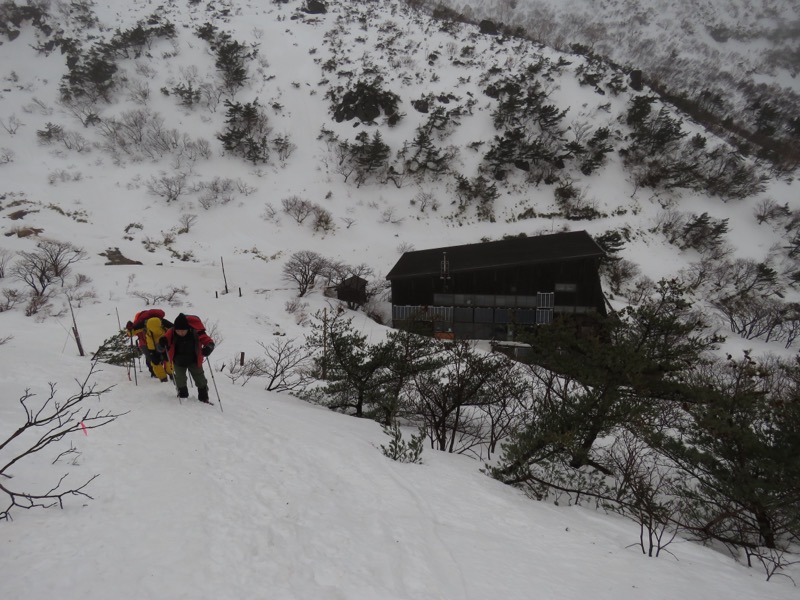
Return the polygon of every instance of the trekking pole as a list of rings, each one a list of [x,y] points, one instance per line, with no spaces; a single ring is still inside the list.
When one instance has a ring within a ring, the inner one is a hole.
[[[131,371],[132,365],[134,365],[133,369],[135,374],[135,358],[133,352],[133,348],[132,337],[131,340],[131,358],[128,364],[127,374],[130,382],[131,378]],[[120,319],[119,312],[117,308],[115,308],[118,325],[120,332],[123,330]]]
[[[138,386],[138,378],[135,363],[136,359],[134,351],[133,339],[131,335],[130,339],[131,357],[131,363],[134,376],[135,385]],[[128,377],[130,381],[130,372],[131,368],[129,367]]]
[[[169,356],[166,350],[162,351],[165,359],[162,363],[162,365],[168,378],[171,380],[176,391],[176,395],[179,400],[179,404],[182,405],[182,400],[180,396],[176,377],[175,376],[175,368],[174,363],[169,362]],[[167,371],[167,365],[172,363],[172,374],[170,375]]]
[[[217,397],[221,412],[224,412],[222,405],[220,396],[217,387],[213,372],[213,368],[207,356],[205,359],[210,371],[213,384],[215,389],[216,397]]]
[[[176,394],[179,400],[179,404],[182,405],[182,399],[181,399],[179,390],[176,377],[175,376],[175,367],[173,362],[173,370],[172,377],[171,377],[174,387],[176,391]]]

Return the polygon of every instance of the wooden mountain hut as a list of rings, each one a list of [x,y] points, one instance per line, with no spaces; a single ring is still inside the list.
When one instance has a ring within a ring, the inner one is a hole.
[[[344,280],[336,286],[337,299],[347,302],[349,308],[353,308],[365,304],[367,300],[367,280],[356,275],[352,275]]]
[[[585,230],[405,252],[386,276],[391,283],[393,327],[410,328],[444,338],[477,339],[513,341],[519,333],[536,325],[550,323],[557,315],[607,314],[598,269],[604,252]]]

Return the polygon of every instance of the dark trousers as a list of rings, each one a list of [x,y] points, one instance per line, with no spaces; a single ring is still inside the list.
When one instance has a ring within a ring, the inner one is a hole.
[[[174,366],[174,376],[177,387],[187,387],[188,380],[187,373],[191,374],[193,380],[197,388],[200,389],[207,388],[208,384],[203,367],[196,364],[193,364],[187,367],[176,364]]]

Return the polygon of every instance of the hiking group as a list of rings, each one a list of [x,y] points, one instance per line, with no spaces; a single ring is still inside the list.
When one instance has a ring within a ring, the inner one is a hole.
[[[203,361],[214,350],[215,342],[207,333],[203,324],[199,317],[180,313],[172,323],[166,319],[164,311],[160,309],[149,309],[136,314],[133,320],[125,324],[128,337],[138,337],[138,345],[145,357],[151,376],[157,378],[162,382],[173,380],[175,384],[179,398],[188,398],[188,376],[190,374],[198,392],[198,400],[210,404],[208,384],[203,367]]]

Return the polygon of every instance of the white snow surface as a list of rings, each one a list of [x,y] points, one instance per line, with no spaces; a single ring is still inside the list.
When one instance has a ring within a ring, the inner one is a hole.
[[[77,465],[35,460],[38,476],[81,478],[99,473],[90,490],[94,500],[68,499],[63,510],[18,511],[13,521],[2,523],[0,565],[4,598],[163,599],[370,599],[592,598],[632,600],[639,598],[796,598],[796,589],[780,578],[767,584],[759,571],[743,567],[728,556],[688,542],[674,543],[669,554],[657,559],[644,557],[636,545],[639,530],[633,523],[586,509],[535,502],[482,474],[474,460],[425,450],[423,465],[401,464],[384,457],[377,447],[387,441],[376,423],[340,415],[289,397],[229,384],[218,372],[216,378],[224,412],[191,399],[180,405],[169,385],[140,377],[138,386],[126,380],[125,369],[104,367],[96,376],[97,384],[116,386],[98,402],[107,410],[129,412],[114,424],[94,430],[74,441],[81,454]],[[59,392],[70,393],[70,377],[84,370],[86,361],[56,353],[27,351],[14,357],[15,365],[27,360],[47,370],[48,378],[60,379]],[[3,376],[2,423],[14,423],[13,391],[31,383],[22,373]]]
[[[37,144],[36,133],[52,120],[98,143],[95,129],[85,128],[56,104],[58,82],[65,71],[62,55],[36,56],[30,26],[17,40],[0,45],[0,118],[16,115],[23,124],[15,134],[0,129],[0,147],[13,150],[14,161],[0,166],[0,251],[32,252],[41,237],[70,241],[87,250],[87,259],[74,266],[94,292],[72,306],[81,341],[88,355],[145,305],[142,295],[180,286],[188,293],[173,305],[161,304],[171,319],[181,312],[200,314],[219,344],[205,368],[214,374],[211,407],[190,399],[179,402],[172,387],[125,368],[99,364],[88,381],[104,394],[86,401],[87,408],[125,414],[109,425],[66,439],[17,463],[9,487],[46,492],[65,474],[74,486],[98,474],[86,491],[92,498],[66,497],[63,509],[12,510],[12,520],[0,522],[0,596],[5,600],[173,600],[416,600],[551,599],[634,600],[798,598],[793,581],[780,575],[767,582],[763,570],[748,568],[722,551],[678,539],[658,559],[642,555],[637,524],[593,509],[537,502],[483,474],[479,461],[425,449],[421,465],[392,462],[379,449],[389,441],[377,423],[338,414],[288,395],[266,392],[260,382],[233,383],[223,367],[244,352],[250,358],[278,336],[301,340],[308,331],[307,315],[334,304],[316,289],[289,314],[297,292],[280,277],[283,262],[295,251],[309,249],[351,264],[367,263],[381,279],[405,249],[464,243],[524,230],[533,233],[572,228],[597,233],[630,221],[634,235],[625,255],[654,278],[673,274],[690,259],[646,233],[660,210],[659,199],[632,187],[616,164],[583,185],[603,211],[628,202],[626,211],[601,220],[576,224],[545,217],[522,223],[506,218],[519,206],[550,207],[553,191],[546,187],[504,191],[496,223],[450,219],[452,194],[444,183],[423,188],[344,184],[317,138],[322,124],[352,137],[353,123],[332,123],[320,80],[327,76],[314,59],[327,57],[323,39],[347,4],[330,2],[331,12],[312,24],[289,19],[300,3],[220,3],[234,8],[224,28],[246,43],[259,42],[263,71],[237,99],[282,105],[271,117],[276,132],[288,133],[298,148],[284,166],[255,167],[223,154],[214,134],[222,129],[224,111],[185,110],[159,92],[194,64],[201,78],[215,75],[208,49],[190,30],[206,21],[205,5],[168,4],[180,34],[175,46],[159,41],[137,69],[151,89],[150,107],[164,116],[167,126],[213,141],[214,156],[192,167],[191,181],[238,177],[254,190],[205,210],[194,192],[171,204],[148,193],[145,183],[153,175],[176,170],[168,156],[160,162],[113,160],[96,145],[82,153]],[[90,372],[90,358],[79,356],[64,295],[57,293],[48,311],[26,317],[21,306],[0,313],[0,444],[25,421],[19,400],[29,391],[34,408],[48,397],[53,382],[58,401],[73,395]],[[767,193],[736,207],[688,195],[671,200],[729,216],[736,253],[760,259],[768,254],[778,235],[750,217],[753,205],[768,195],[781,203],[797,200],[796,182],[772,183]],[[434,81],[422,55],[447,47],[445,34],[409,23],[394,2],[362,4],[372,18],[395,22],[412,47],[400,71],[414,61],[421,79],[404,100],[452,88],[457,75],[443,69]],[[332,210],[338,230],[323,236],[283,215],[272,221],[263,217],[267,202],[276,207],[289,195],[298,195]],[[96,4],[99,20],[109,28],[128,27],[157,8],[155,4],[135,1]],[[174,234],[174,252],[192,252],[192,260],[180,261],[161,243],[150,253],[143,242],[174,232],[182,215],[198,216],[189,233]],[[477,109],[457,135],[479,141],[490,134],[488,111]],[[575,97],[571,99],[585,119],[611,119],[594,107],[613,100],[616,111],[626,99]],[[425,214],[409,202],[421,190],[443,199],[439,213]],[[115,247],[142,265],[108,266],[100,253]],[[387,329],[355,312],[355,325],[377,340]],[[492,42],[466,33],[478,56],[499,52]],[[378,62],[387,58],[352,40],[352,53]],[[121,94],[106,110],[106,117],[136,106]],[[391,133],[398,140],[411,138],[412,123]],[[22,226],[41,229],[40,237],[14,235]],[[558,94],[587,94],[564,81]],[[0,280],[2,290],[22,287],[8,275]],[[71,444],[77,453],[56,460]],[[408,122],[418,117],[406,102]],[[136,60],[124,65],[134,78]]]

